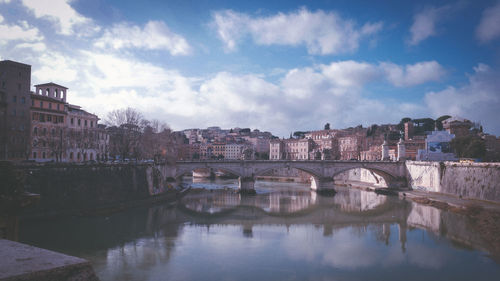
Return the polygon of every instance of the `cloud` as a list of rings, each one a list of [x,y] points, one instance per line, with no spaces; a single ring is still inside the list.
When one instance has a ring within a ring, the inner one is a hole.
[[[350,60],[283,70],[275,82],[269,82],[261,74],[238,74],[227,72],[219,72],[207,77],[187,77],[176,71],[123,54],[98,49],[97,51],[79,51],[70,55],[49,51],[39,56],[33,68],[33,83],[39,83],[52,81],[69,87],[68,98],[69,103],[78,104],[102,117],[112,110],[129,106],[134,107],[145,113],[146,117],[166,120],[175,130],[190,127],[203,127],[215,124],[225,127],[241,126],[264,129],[280,135],[288,135],[289,128],[312,129],[316,128],[325,122],[330,122],[335,127],[343,127],[362,124],[380,123],[425,111],[422,107],[414,104],[407,104],[388,99],[379,99],[376,95],[369,98],[364,95],[368,83],[378,83],[385,80],[385,70],[381,65]],[[411,65],[403,66],[387,63],[393,67],[404,70],[400,77],[406,84],[425,83],[425,78],[414,78],[420,65],[426,65],[428,61]],[[440,65],[435,62],[430,62],[434,65]]]
[[[446,75],[446,71],[440,64],[435,61],[424,61],[426,62],[421,62],[411,65],[402,66],[391,63],[381,63],[380,66],[385,73],[387,80],[395,86],[400,87],[414,86],[420,84],[432,81],[438,82]]]
[[[424,99],[425,103],[430,109],[434,116],[440,116],[446,114],[463,116],[475,121],[480,121],[487,131],[496,133],[500,132],[500,124],[496,121],[500,119],[500,114],[498,109],[500,108],[500,87],[499,72],[484,64],[480,64],[474,68],[474,73],[469,76],[469,83],[461,87],[456,87],[450,86],[441,91],[427,93]]]
[[[453,5],[448,5],[440,7],[428,7],[424,9],[418,13],[414,15],[413,23],[410,29],[411,38],[406,42],[410,45],[417,45],[422,41],[432,36],[436,36],[438,32],[436,26],[450,17],[453,13],[462,8],[463,4],[461,1]]]
[[[11,41],[34,42],[43,40],[43,36],[40,34],[39,30],[35,27],[30,26],[27,22],[21,21],[17,24],[11,25],[4,23],[4,19],[0,14],[0,43],[4,44]]]
[[[23,5],[33,12],[36,18],[41,18],[46,19],[54,23],[58,28],[58,33],[65,35],[74,35],[72,34],[85,35],[92,34],[100,29],[99,27],[93,24],[91,19],[84,17],[71,7],[72,0],[22,0]]]
[[[487,42],[495,39],[500,36],[500,1],[495,6],[488,8],[483,11],[482,17],[479,25],[476,30],[476,35],[481,42]]]
[[[104,34],[96,41],[94,45],[100,48],[105,48],[110,47],[114,49],[131,48],[136,48],[150,50],[164,50],[168,51],[173,55],[184,55],[189,54],[191,48],[185,39],[181,36],[169,30],[169,29],[165,23],[160,21],[150,21],[142,28],[138,26],[125,23],[116,24],[111,29],[105,30]]]
[[[298,11],[286,14],[282,13],[266,17],[252,17],[246,14],[228,10],[218,11],[213,14],[213,25],[216,29],[219,37],[224,43],[227,50],[232,51],[236,49],[238,44],[245,36],[250,35],[255,43],[259,45],[283,45],[292,46],[305,45],[309,54],[325,55],[352,52],[358,49],[361,40],[379,32],[383,26],[382,22],[366,23],[360,27],[352,20],[344,19],[334,12],[325,12],[321,10],[313,12],[301,7]]]

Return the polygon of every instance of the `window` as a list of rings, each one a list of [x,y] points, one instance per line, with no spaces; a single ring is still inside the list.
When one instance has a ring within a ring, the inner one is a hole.
[[[49,109],[52,109],[52,103],[49,103]]]
[[[39,118],[40,116],[39,121],[41,122],[45,122],[45,114],[40,114]]]
[[[16,116],[16,109],[13,109],[12,114],[14,116]]]
[[[43,101],[40,101],[40,108],[43,108]]]
[[[43,137],[44,136],[46,135],[47,129],[45,128],[43,128],[42,133]],[[44,144],[44,146],[45,146],[45,145]]]
[[[18,88],[19,92],[21,89],[21,85],[22,84],[18,83]]]
[[[35,104],[35,100],[32,100],[32,106],[36,105]]]
[[[33,152],[33,158],[36,159],[37,157],[37,153],[35,152]]]
[[[74,118],[71,118],[70,121],[71,125],[75,124],[74,123]]]
[[[38,129],[39,128],[35,127],[33,132],[36,137],[38,134]]]
[[[54,127],[51,131],[52,135],[55,136],[55,130]]]
[[[52,115],[47,115],[47,121],[50,122],[52,121]]]
[[[25,97],[21,97],[21,104],[25,104],[26,100]]]
[[[46,156],[45,152],[42,152],[42,158],[45,159],[46,157]]]
[[[87,120],[84,120],[84,126],[87,127]]]
[[[6,86],[6,82],[4,81],[2,81],[2,88],[5,88]]]
[[[69,155],[70,160],[73,160],[73,152],[70,152],[70,157]]]
[[[13,96],[12,101],[14,103],[18,102],[17,101],[17,96]]]
[[[79,118],[77,124],[78,122],[78,126],[81,126],[81,120]]]
[[[93,121],[91,121],[90,125],[91,123],[91,127],[93,127]]]
[[[57,104],[57,110],[60,110],[60,104]]]

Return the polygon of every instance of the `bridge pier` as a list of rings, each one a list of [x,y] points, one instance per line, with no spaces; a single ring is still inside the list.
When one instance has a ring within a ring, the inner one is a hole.
[[[246,177],[240,176],[238,179],[239,185],[239,189],[241,193],[255,193],[255,178],[253,177]]]
[[[311,179],[311,189],[316,191],[319,192],[325,192],[329,193],[331,192],[335,192],[334,187],[334,181],[332,177],[318,177],[312,176]]]

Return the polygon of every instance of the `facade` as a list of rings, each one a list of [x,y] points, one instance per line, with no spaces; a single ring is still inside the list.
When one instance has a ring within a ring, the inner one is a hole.
[[[425,149],[418,150],[417,161],[452,161],[456,160],[455,155],[451,152],[450,145],[451,140],[456,136],[451,134],[447,131],[434,131],[427,136],[425,143]]]
[[[31,152],[30,159],[38,162],[53,161],[65,161],[67,157],[68,141],[68,135],[67,125],[68,105],[66,101],[66,92],[67,88],[53,83],[35,85],[35,92],[31,94]]]
[[[30,151],[30,111],[31,99],[30,95],[31,75],[31,66],[29,65],[7,60],[0,61],[0,160],[12,160],[16,161],[29,159]]]
[[[281,140],[277,139],[270,142],[270,160],[307,160],[311,159],[312,150],[313,150],[314,143],[312,139],[283,139]]]
[[[377,161],[382,159],[382,147],[379,145],[373,145],[375,146],[370,146],[369,150],[363,151],[360,154],[360,160],[365,161]]]
[[[461,137],[470,135],[470,130],[472,126],[473,125],[471,121],[463,118],[457,117],[452,117],[442,121],[443,127],[449,134],[453,134],[457,137]]]
[[[231,143],[225,145],[224,159],[230,160],[241,159],[244,147],[244,145],[235,143]]]
[[[361,151],[363,150],[363,141],[362,137],[355,135],[352,136],[342,137],[338,140],[339,145],[340,159],[343,160],[349,160],[354,159],[359,160],[360,158]]]
[[[272,139],[274,140],[270,140],[270,146],[269,159],[272,160],[277,160],[284,159],[284,143],[279,139]]]
[[[101,150],[99,146],[100,142],[99,138],[100,132],[98,125],[99,118],[95,115],[82,110],[80,106],[72,105],[68,105],[68,120],[67,124],[68,132],[68,139],[69,143],[68,148],[68,156],[67,161],[72,162],[79,162],[93,160],[99,160],[101,157],[100,152]]]

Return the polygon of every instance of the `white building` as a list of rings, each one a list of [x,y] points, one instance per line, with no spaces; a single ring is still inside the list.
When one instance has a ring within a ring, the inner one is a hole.
[[[453,161],[457,159],[452,151],[451,153],[450,142],[456,136],[446,131],[434,131],[427,136],[425,143],[425,149],[419,149],[416,159],[418,161]]]

